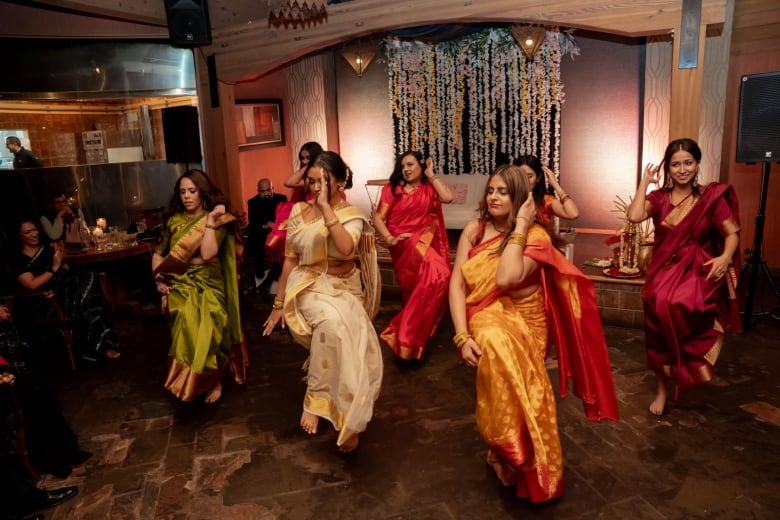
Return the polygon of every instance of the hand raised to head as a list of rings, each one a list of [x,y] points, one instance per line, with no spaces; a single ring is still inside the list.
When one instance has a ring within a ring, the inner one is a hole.
[[[649,162],[645,167],[643,176],[642,181],[646,182],[647,185],[652,184],[658,184],[660,177],[659,173],[660,169],[660,165],[655,165]]]
[[[436,175],[435,174],[433,167],[433,162],[431,158],[430,157],[425,160],[425,168],[424,173],[426,177],[430,178]]]
[[[222,215],[226,213],[226,209],[225,205],[221,204],[218,204],[218,205],[214,207],[208,216],[214,219],[215,219]]]

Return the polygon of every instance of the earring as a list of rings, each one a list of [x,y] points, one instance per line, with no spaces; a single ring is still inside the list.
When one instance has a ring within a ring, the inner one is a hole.
[[[345,190],[345,189],[344,185],[340,184],[338,186],[338,191],[340,192],[344,192]]]
[[[666,188],[670,189],[674,187],[673,179],[669,176],[666,181],[665,186]]]
[[[697,170],[695,174],[692,182],[692,186],[694,187],[698,186],[698,180],[699,170]]]

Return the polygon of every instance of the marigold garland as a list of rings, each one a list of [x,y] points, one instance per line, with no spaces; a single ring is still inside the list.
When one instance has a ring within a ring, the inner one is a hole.
[[[394,129],[394,149],[396,153],[412,148],[431,156],[444,173],[488,173],[494,166],[498,152],[510,156],[535,154],[555,171],[559,171],[560,145],[560,109],[564,99],[564,89],[560,77],[560,62],[563,55],[577,56],[579,51],[570,31],[548,30],[545,40],[532,60],[527,60],[516,44],[509,29],[491,28],[460,39],[433,44],[385,39],[385,47]]]

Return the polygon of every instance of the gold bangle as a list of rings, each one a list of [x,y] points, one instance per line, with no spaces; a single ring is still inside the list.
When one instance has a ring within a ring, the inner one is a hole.
[[[560,202],[562,205],[565,204],[566,201],[571,200],[571,197],[568,195],[564,194],[564,195],[560,197]]]
[[[326,228],[329,228],[339,223],[339,222],[338,218],[334,218],[333,220],[323,223]]]
[[[207,223],[206,222],[205,227],[206,229],[210,229],[215,230],[216,228],[215,226]]]
[[[453,337],[453,341],[455,344],[456,348],[461,349],[469,340],[473,339],[468,331],[464,331],[457,334]]]
[[[272,305],[272,309],[276,310],[280,310],[283,309],[283,302],[282,302],[278,300],[274,300],[273,304]]]
[[[526,244],[527,240],[527,236],[524,234],[516,232],[512,232],[509,237],[507,241],[507,245],[513,244],[519,246],[520,248],[524,248]]]
[[[435,174],[429,177],[429,181],[432,182],[438,179],[438,174]]]

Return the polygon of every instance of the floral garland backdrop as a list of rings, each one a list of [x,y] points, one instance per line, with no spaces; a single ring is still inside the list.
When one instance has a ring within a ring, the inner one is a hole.
[[[385,48],[394,131],[394,150],[396,154],[411,149],[432,157],[443,173],[489,173],[496,164],[497,157],[516,157],[523,154],[533,154],[557,172],[559,164],[560,132],[560,109],[565,97],[560,77],[560,62],[563,55],[577,56],[579,51],[570,31],[548,30],[544,41],[532,60],[527,60],[508,29],[492,28],[460,39],[433,44],[416,41],[385,40]]]

